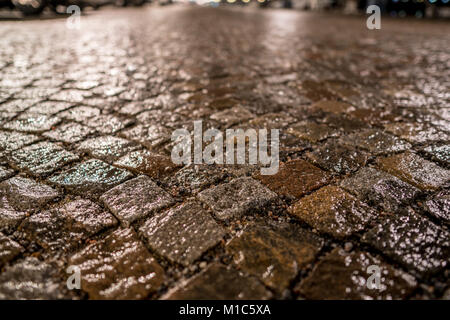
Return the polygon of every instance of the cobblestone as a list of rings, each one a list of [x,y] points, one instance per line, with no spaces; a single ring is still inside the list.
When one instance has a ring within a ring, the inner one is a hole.
[[[149,178],[145,176],[140,176],[124,183],[110,190],[104,194],[100,198],[105,204],[123,224],[128,225],[139,219],[144,218],[158,210],[162,209],[174,203],[173,199],[169,194],[159,187]]]
[[[96,197],[111,188],[133,176],[126,170],[115,168],[99,160],[88,160],[88,161],[80,163],[65,171],[49,178],[49,181],[59,186],[64,187],[69,190],[76,193],[88,193],[88,196]]]
[[[242,234],[230,241],[227,245],[227,251],[232,254],[235,262],[239,268],[257,277],[268,286],[280,292],[287,288],[298,272],[311,264],[322,246],[320,239],[309,232],[292,226],[279,226],[275,227],[263,226],[250,226],[243,231]]]
[[[337,14],[222,6],[215,8],[183,5],[161,6],[149,4],[138,8],[106,8],[83,15],[81,31],[65,28],[66,19],[48,12],[50,19],[27,18],[20,22],[3,19],[0,34],[0,240],[0,298],[137,299],[185,298],[292,299],[298,298],[375,299],[441,299],[448,296],[449,220],[448,208],[449,153],[448,35],[446,21],[417,19],[413,33],[409,19],[386,19],[379,31],[368,31],[363,19]],[[194,120],[202,120],[205,128],[280,129],[280,168],[274,176],[260,176],[259,165],[175,165],[169,156],[176,141],[171,141],[172,131],[183,128],[192,131]],[[368,264],[380,264],[386,286],[381,292],[361,286]],[[82,266],[82,289],[67,293],[63,268],[71,263]]]
[[[16,242],[10,239],[1,233],[0,234],[0,267],[1,267],[12,259],[17,256],[23,251],[24,251],[23,247],[21,246]]]
[[[150,247],[159,254],[175,262],[188,266],[197,259],[208,249],[219,243],[225,234],[222,229],[198,203],[186,203],[167,212],[162,212],[148,219],[140,230],[146,239]]]
[[[227,268],[220,264],[213,264],[199,275],[183,284],[179,287],[168,293],[163,299],[172,300],[231,300],[269,299],[272,295],[264,286],[253,278],[242,275],[235,271]]]
[[[290,207],[290,213],[294,216],[304,221],[313,227],[322,232],[330,234],[338,238],[343,238],[364,229],[368,222],[376,216],[376,212],[365,204],[360,202],[354,197],[338,187],[332,186],[326,186],[311,194],[305,197]]]
[[[410,152],[400,154],[384,158],[379,158],[377,162],[380,168],[417,187],[423,190],[435,190],[440,187],[448,185],[450,181],[450,172],[440,167],[432,162],[427,161],[415,154]]]
[[[255,180],[246,176],[245,178],[237,178],[228,183],[217,186],[203,191],[198,194],[198,198],[212,208],[217,218],[223,220],[238,218],[248,213],[253,210],[258,210],[262,209],[268,204],[276,199],[276,194],[271,191]]]
[[[360,251],[355,251],[348,253],[338,247],[322,259],[316,266],[313,271],[297,288],[300,294],[310,299],[347,299],[370,300],[375,299],[382,300],[403,299],[408,297],[416,287],[417,283],[413,276],[395,268],[383,261],[374,257],[368,253]],[[381,275],[380,282],[380,289],[375,288],[371,289],[367,288],[367,280],[371,274],[367,272],[367,268],[372,265],[379,266]]]
[[[413,200],[416,196],[420,194],[420,190],[404,182],[396,177],[375,169],[367,167],[360,170],[353,176],[346,179],[341,182],[341,186],[357,196],[360,200],[379,207],[389,212],[394,212],[403,207],[403,205]]]
[[[7,268],[4,272],[0,274],[0,300],[11,299],[43,299],[47,300],[60,299],[70,299],[71,297],[64,288],[62,283],[55,271],[54,266],[44,262],[42,262],[35,258],[30,257],[14,265]]]
[[[53,143],[45,142],[39,142],[41,143],[34,144],[15,151],[11,153],[10,160],[12,166],[36,176],[43,176],[47,175],[69,163],[78,159],[78,156],[65,150],[61,147]]]
[[[151,293],[156,291],[162,283],[164,278],[164,271],[148,252],[143,245],[137,238],[134,232],[129,229],[119,229],[102,240],[89,246],[70,257],[69,263],[79,267],[82,277],[81,281],[82,285],[82,289],[88,293],[90,299],[142,299],[147,297]]]
[[[256,177],[259,180],[273,191],[279,194],[293,198],[298,198],[326,184],[331,178],[329,174],[305,161],[300,159],[297,159],[281,164],[278,173],[271,175],[263,175],[257,174]]]
[[[362,239],[363,241],[372,245],[385,254],[403,265],[416,271],[422,276],[426,276],[437,272],[447,266],[450,248],[450,233],[424,218],[419,216],[410,210],[408,212],[404,214],[387,218],[382,224],[373,228],[364,235]]]

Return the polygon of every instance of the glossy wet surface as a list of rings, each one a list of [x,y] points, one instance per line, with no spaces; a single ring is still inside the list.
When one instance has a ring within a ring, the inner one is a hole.
[[[228,9],[174,6],[148,6],[137,9],[104,9],[81,17],[81,30],[68,30],[63,19],[0,23],[0,299],[20,298],[129,299],[223,298],[236,299],[420,299],[449,297],[450,283],[449,183],[450,91],[448,85],[450,26],[447,22],[383,18],[381,31],[367,31],[365,18],[280,10]],[[179,128],[193,129],[193,120],[203,120],[204,128],[280,129],[280,167],[277,174],[263,177],[257,165],[175,165],[170,159],[172,147],[171,133]],[[67,290],[65,269],[72,264],[81,267],[81,290]],[[381,267],[381,289],[371,289],[366,286],[371,264]]]

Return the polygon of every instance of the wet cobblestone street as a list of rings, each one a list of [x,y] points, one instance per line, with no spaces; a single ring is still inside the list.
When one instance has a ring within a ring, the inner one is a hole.
[[[67,29],[65,18],[0,22],[0,299],[433,299],[450,298],[450,26],[449,21],[382,19],[382,30],[367,30],[365,17],[291,11],[183,6],[153,7],[105,9],[81,16],[81,30]],[[194,120],[202,120],[204,128],[280,129],[280,169],[275,175],[261,175],[259,165],[176,165],[171,161],[172,132],[183,127],[192,132]],[[381,290],[366,288],[367,268],[373,264],[381,268]],[[66,267],[77,266],[81,269],[81,290],[68,290]]]

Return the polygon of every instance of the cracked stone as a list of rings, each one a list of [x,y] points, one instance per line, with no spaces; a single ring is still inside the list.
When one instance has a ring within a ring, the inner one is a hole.
[[[262,209],[276,199],[277,195],[269,189],[264,186],[259,182],[249,177],[240,177],[242,178],[237,178],[228,183],[222,184],[203,191],[198,194],[198,198],[212,209],[218,219],[223,220],[227,220],[233,218],[238,218],[253,211]]]
[[[360,200],[372,205],[377,206],[388,212],[395,212],[414,199],[420,192],[420,190],[396,177],[381,171],[371,168],[363,168],[354,175],[354,176],[347,178],[341,182],[341,187],[356,195]]]
[[[320,231],[341,239],[360,231],[376,216],[376,212],[365,204],[360,202],[353,196],[336,186],[326,186],[311,194],[304,197],[289,208],[289,213],[295,217],[307,223],[314,228]]]
[[[281,292],[288,287],[290,283],[300,271],[312,263],[323,245],[319,238],[308,231],[288,225],[284,226],[271,227],[265,226],[251,226],[246,228],[242,233],[227,244],[226,249],[233,257],[235,264],[242,270],[257,277],[266,285],[274,289],[278,292]]]
[[[49,181],[57,185],[77,193],[86,194],[92,197],[96,197],[124,181],[132,177],[131,173],[125,170],[116,168],[102,161],[94,159],[92,159],[76,165],[60,174],[55,175],[50,178]]]
[[[53,140],[60,141],[67,143],[73,143],[78,142],[84,139],[95,132],[95,130],[86,126],[81,125],[73,122],[69,122],[61,125],[55,129],[50,131],[46,132],[42,135]]]
[[[5,124],[4,123],[4,128],[22,132],[37,133],[41,133],[52,129],[52,127],[56,125],[60,122],[59,118],[54,116],[40,115],[28,115],[24,114],[22,118],[22,116]]]
[[[205,270],[169,292],[161,299],[170,300],[257,300],[270,299],[273,295],[259,282],[254,278],[243,275],[236,271],[221,264],[214,263]]]
[[[81,272],[81,284],[82,290],[87,292],[90,299],[143,299],[152,293],[158,290],[164,280],[164,271],[143,245],[137,238],[135,232],[130,229],[118,229],[107,237],[89,246],[70,257],[69,264],[74,265],[79,267]]]
[[[336,141],[327,141],[325,144],[312,152],[308,152],[306,155],[313,163],[327,170],[330,170],[342,174],[347,174],[357,170],[365,165],[369,157],[367,153],[343,145],[339,145]]]
[[[443,190],[432,196],[425,202],[424,206],[427,211],[435,217],[443,221],[448,224],[450,224],[450,190]]]
[[[200,258],[203,253],[220,242],[226,233],[203,208],[198,203],[190,202],[172,209],[167,212],[163,212],[159,213],[147,220],[140,230],[152,250],[174,262],[187,266],[196,260]]]
[[[121,184],[102,195],[100,199],[109,209],[124,225],[128,225],[139,219],[147,217],[148,215],[171,205],[174,203],[174,199],[166,192],[158,186],[151,179],[146,176],[140,176]]]
[[[342,142],[349,145],[359,147],[365,150],[367,150],[374,154],[384,154],[403,151],[412,148],[410,144],[392,135],[387,134],[381,131],[377,131],[376,129],[367,129],[360,132],[354,133],[344,137],[342,137]]]
[[[102,210],[99,206],[88,200],[75,200],[57,208],[39,212],[24,220],[18,229],[24,232],[30,241],[36,241],[42,248],[54,251],[60,249],[66,251],[71,250],[80,244],[84,240],[102,230],[116,225],[117,221],[111,214]]]
[[[414,277],[365,252],[357,250],[349,253],[339,248],[336,248],[322,259],[317,264],[310,275],[299,284],[295,290],[308,299],[355,300],[395,300],[408,298],[417,286],[417,283]],[[374,288],[369,289],[367,286],[367,279],[373,274],[367,271],[370,265],[377,265],[380,269],[380,289]]]
[[[13,166],[17,167],[18,169],[25,170],[31,174],[37,176],[47,175],[69,163],[78,160],[78,156],[53,143],[45,142],[41,142],[36,144],[35,144],[12,152],[11,156],[9,157]]]
[[[116,160],[125,154],[140,148],[140,146],[133,142],[120,138],[112,136],[103,136],[86,140],[79,144],[77,149],[82,152],[86,152],[93,157],[98,158],[104,161],[111,162]]]
[[[258,174],[254,177],[259,180],[270,189],[278,194],[293,198],[298,198],[328,183],[331,177],[328,173],[301,159],[297,159],[286,162],[280,165],[280,167],[277,173],[273,175],[264,175]]]
[[[33,300],[37,299],[50,300],[70,299],[71,297],[64,287],[55,267],[47,263],[40,261],[33,257],[29,257],[17,264],[7,267],[4,272],[0,274],[0,300]]]
[[[450,254],[450,233],[410,210],[406,213],[388,217],[380,224],[376,226],[363,235],[362,241],[369,244],[382,252],[387,256],[408,268],[416,271],[422,276],[431,275],[445,268],[449,262],[448,258]]]
[[[413,153],[409,152],[395,155],[385,158],[379,158],[377,161],[377,165],[383,170],[391,174],[396,176],[404,181],[413,185],[425,191],[430,190],[435,190],[442,186],[448,185],[450,178],[450,171],[442,168],[432,162],[425,160]]]
[[[114,162],[114,166],[121,168],[127,169],[133,172],[137,173],[141,173],[149,176],[152,178],[158,179],[173,173],[177,170],[180,166],[174,164],[169,157],[151,152],[147,150],[139,150],[127,154]]]
[[[1,233],[0,234],[0,267],[1,267],[10,261],[24,251],[24,248],[14,241],[10,239]]]
[[[331,137],[337,136],[338,132],[336,129],[332,128],[327,125],[323,124],[319,124],[309,121],[303,121],[298,123],[294,124],[289,128],[287,132],[300,138],[308,141],[314,143],[325,139]]]

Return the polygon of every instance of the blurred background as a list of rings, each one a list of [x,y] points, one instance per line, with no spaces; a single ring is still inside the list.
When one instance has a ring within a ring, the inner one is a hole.
[[[196,5],[217,7],[220,6],[227,6],[244,7],[248,6],[257,7],[262,9],[269,8],[275,8],[291,10],[316,11],[337,11],[348,14],[365,14],[366,8],[370,5],[377,5],[380,7],[382,14],[400,18],[408,17],[425,18],[450,18],[450,0],[0,0],[0,11],[8,10],[12,11],[23,16],[35,16],[39,15],[45,11],[63,14],[68,13],[67,8],[72,5],[78,6],[81,11],[90,10],[96,10],[104,6],[115,6],[119,7],[136,6],[140,6],[148,4],[164,6],[174,4]]]

